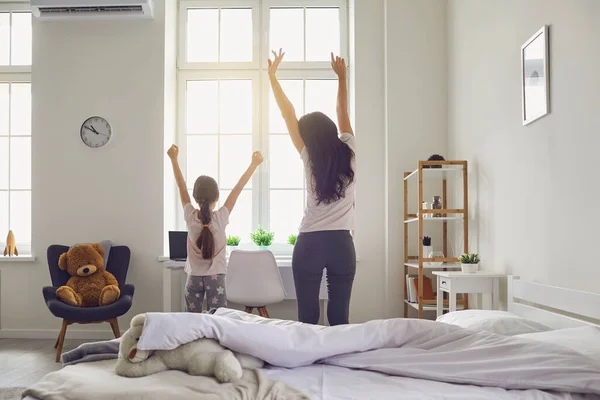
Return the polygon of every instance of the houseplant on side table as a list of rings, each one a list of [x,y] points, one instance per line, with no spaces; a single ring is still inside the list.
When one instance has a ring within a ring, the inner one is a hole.
[[[478,271],[480,259],[479,255],[475,253],[468,253],[461,256],[459,260],[461,264],[461,269],[463,273],[475,273]]]

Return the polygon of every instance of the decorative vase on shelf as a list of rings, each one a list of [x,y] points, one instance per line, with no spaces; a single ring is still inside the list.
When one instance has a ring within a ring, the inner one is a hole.
[[[439,196],[434,196],[433,198],[432,209],[442,209],[441,197]],[[438,213],[436,213],[432,215],[434,218],[442,217],[442,214]]]
[[[429,254],[428,258],[444,258],[444,256],[443,252],[439,251],[434,251]],[[437,262],[429,262],[428,264],[431,266],[438,267],[442,265],[444,263],[440,261],[435,261]]]
[[[461,263],[461,271],[464,273],[475,273],[478,271],[479,265],[480,264],[477,264]]]

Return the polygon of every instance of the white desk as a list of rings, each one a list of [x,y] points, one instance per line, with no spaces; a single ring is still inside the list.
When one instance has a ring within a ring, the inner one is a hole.
[[[456,311],[456,293],[462,293],[475,294],[482,293],[483,301],[483,309],[499,309],[499,279],[505,275],[481,271],[474,273],[466,273],[455,271],[433,271],[433,274],[437,276],[437,317],[443,315],[443,292],[449,293],[449,312]]]
[[[163,312],[171,312],[175,311],[172,302],[172,288],[173,276],[180,273],[182,281],[182,288],[185,284],[186,275],[183,271],[185,266],[185,261],[173,261],[169,260],[162,263],[163,271]],[[286,294],[285,299],[296,300],[296,295],[291,265],[291,260],[277,260],[277,262]],[[319,298],[323,303],[327,298],[327,282],[324,274],[321,284]],[[185,310],[185,299],[181,296],[182,310]],[[323,304],[322,305],[323,312]]]

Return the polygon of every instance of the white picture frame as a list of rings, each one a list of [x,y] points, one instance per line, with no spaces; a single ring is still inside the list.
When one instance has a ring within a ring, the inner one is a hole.
[[[549,27],[545,25],[539,30],[521,46],[521,77],[522,99],[522,122],[524,126],[529,124],[545,116],[550,113],[549,48]]]

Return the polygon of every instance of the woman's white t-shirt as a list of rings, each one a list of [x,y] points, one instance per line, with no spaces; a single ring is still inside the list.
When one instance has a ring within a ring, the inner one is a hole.
[[[318,203],[314,188],[314,182],[308,152],[305,146],[301,152],[301,158],[303,162],[305,171],[307,192],[307,200],[303,218],[298,232],[326,231],[327,230],[353,230],[355,223],[355,209],[354,205],[355,197],[355,188],[356,174],[354,181],[346,187],[345,196],[334,202],[327,204],[323,203],[317,204]],[[355,153],[355,137],[347,132],[340,135],[340,140],[346,144]],[[351,163],[352,170],[356,173],[354,156]]]

